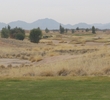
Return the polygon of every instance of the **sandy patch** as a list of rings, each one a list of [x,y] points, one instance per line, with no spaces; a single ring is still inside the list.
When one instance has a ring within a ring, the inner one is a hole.
[[[26,65],[30,65],[32,63],[30,61],[26,60],[15,59],[3,58],[1,59],[0,60],[0,65],[3,65],[7,67],[8,65],[12,65],[14,67],[15,66],[19,66],[23,64]]]

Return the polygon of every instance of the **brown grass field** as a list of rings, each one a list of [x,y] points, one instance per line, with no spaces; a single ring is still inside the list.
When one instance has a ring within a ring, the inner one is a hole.
[[[44,76],[48,76],[52,77],[56,76],[109,76],[110,74],[110,31],[102,32],[104,31],[98,31],[95,35],[90,32],[80,32],[80,31],[73,34],[69,33],[67,34],[51,33],[51,32],[47,34],[51,37],[45,39],[41,39],[39,44],[31,43],[26,37],[26,39],[22,41],[11,39],[6,39],[0,38],[0,77],[33,77]],[[30,33],[27,33],[27,38],[29,34]],[[43,35],[47,35],[44,32]]]

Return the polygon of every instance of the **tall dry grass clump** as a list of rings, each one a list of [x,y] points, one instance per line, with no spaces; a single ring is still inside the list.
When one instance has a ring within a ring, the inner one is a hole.
[[[35,57],[30,57],[29,61],[30,60],[32,62],[38,62],[44,59],[43,58],[42,56],[33,56]]]

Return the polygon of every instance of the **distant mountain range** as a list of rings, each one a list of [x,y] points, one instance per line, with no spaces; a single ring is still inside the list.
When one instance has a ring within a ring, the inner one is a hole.
[[[49,29],[59,29],[59,27],[60,23],[52,19],[44,18],[46,19],[40,19],[34,22],[30,23],[29,23],[22,21],[14,21],[7,24],[3,23],[0,23],[0,30],[4,27],[8,25],[12,26],[10,27],[12,28],[17,27],[15,26],[20,27],[24,29],[28,30],[39,27],[42,29],[48,28]],[[91,28],[93,26],[97,27],[95,28],[104,29],[110,29],[110,23],[104,24],[97,23],[95,24],[80,23],[74,25],[68,24],[67,25],[61,24],[64,28],[72,29],[76,29],[77,27],[82,28]]]

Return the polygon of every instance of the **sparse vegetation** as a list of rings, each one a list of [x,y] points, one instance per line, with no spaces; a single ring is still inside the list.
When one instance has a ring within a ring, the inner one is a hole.
[[[70,34],[68,29],[68,36],[67,34],[66,34],[62,34],[58,33],[52,34],[52,38],[47,38],[41,39],[41,34],[40,37],[39,44],[35,45],[37,44],[31,42],[30,43],[28,39],[23,40],[25,41],[20,41],[12,39],[7,38],[9,39],[0,38],[0,47],[1,45],[0,52],[1,52],[0,57],[0,65],[1,67],[0,76],[8,76],[12,77],[13,76],[17,77],[28,76],[34,76],[32,77],[39,76],[52,76],[50,77],[59,76],[108,76],[109,74],[109,65],[110,67],[109,58],[110,53],[109,50],[109,43],[110,43],[109,39],[109,35],[99,31],[100,34],[98,34],[98,30],[96,34],[92,34],[90,31],[85,33],[81,33],[76,31],[73,35],[71,32]],[[47,34],[50,35],[51,33]]]
[[[106,22],[110,20],[110,12],[109,14],[110,6],[110,0],[47,0],[1,0],[0,5],[0,100],[110,100],[110,22]]]

